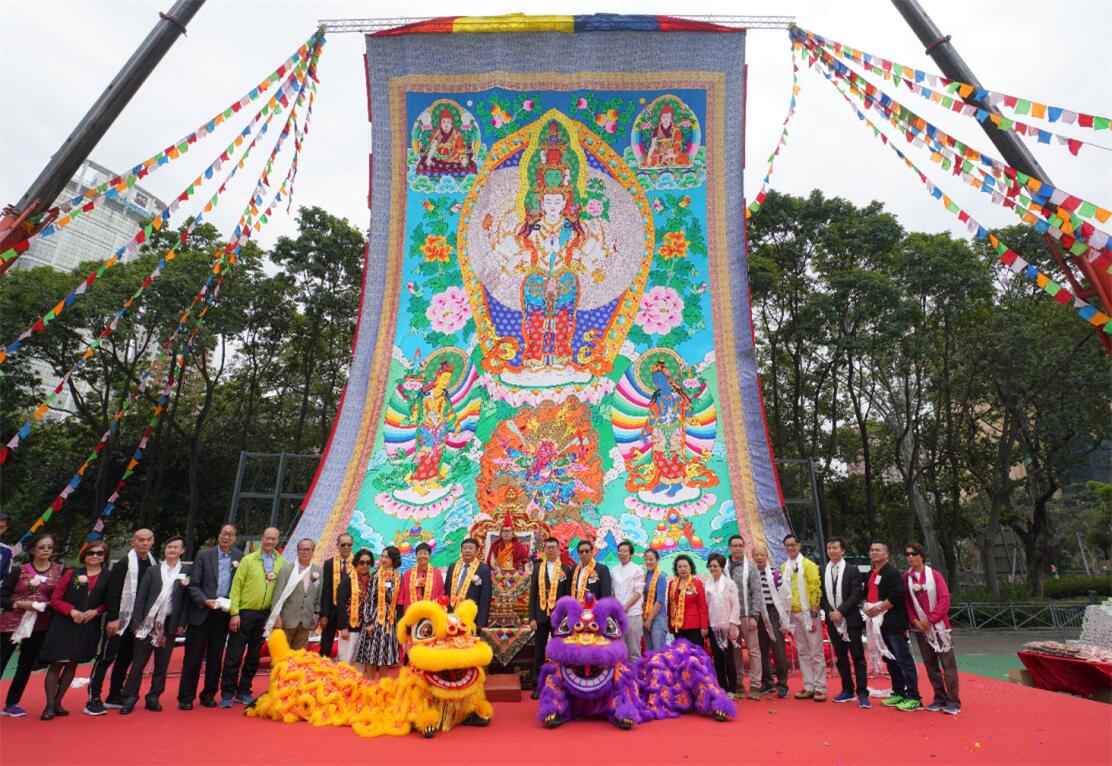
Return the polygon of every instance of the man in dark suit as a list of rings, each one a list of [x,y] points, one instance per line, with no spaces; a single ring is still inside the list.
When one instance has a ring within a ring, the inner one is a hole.
[[[192,710],[203,660],[205,665],[205,682],[200,695],[201,706],[215,708],[229,623],[228,601],[232,579],[243,553],[236,548],[237,530],[233,524],[224,524],[219,533],[216,546],[201,550],[194,560],[188,592],[190,600],[183,665],[178,694],[178,705],[180,710]]]
[[[325,657],[331,657],[337,631],[344,629],[347,624],[344,620],[337,620],[338,591],[343,581],[348,579],[352,570],[353,538],[350,534],[342,533],[337,538],[337,554],[323,563],[319,626],[321,633],[320,654]]]
[[[188,619],[188,600],[189,568],[180,561],[185,548],[185,539],[176,535],[168,539],[164,547],[162,564],[149,567],[141,579],[135,601],[135,606],[128,630],[134,634],[133,660],[122,690],[123,704],[120,710],[121,714],[130,714],[139,698],[139,690],[147,661],[154,655],[154,665],[145,704],[146,711],[161,712],[160,695],[165,690],[167,670],[177,635],[183,633]]]
[[[606,566],[594,560],[594,545],[590,541],[580,540],[577,546],[578,562],[572,573],[568,594],[580,600],[584,597],[586,592],[592,593],[596,600],[608,597],[613,595],[610,572]]]
[[[475,601],[478,606],[478,613],[476,619],[476,628],[480,629],[487,624],[492,591],[491,574],[488,565],[478,560],[479,542],[472,538],[466,538],[460,545],[461,558],[449,565],[443,586],[449,595],[449,609],[454,609],[458,602],[469,599]]]
[[[872,570],[865,584],[865,597],[863,607],[866,618],[874,623],[866,629],[872,629],[879,620],[880,637],[890,654],[884,658],[891,680],[892,694],[880,704],[886,707],[893,707],[906,712],[920,710],[922,706],[918,685],[916,664],[911,653],[907,632],[909,623],[904,601],[904,582],[899,572],[889,561],[888,544],[875,540],[870,547],[870,558]]]
[[[560,563],[560,544],[556,537],[548,537],[545,541],[543,549],[544,559],[534,563],[529,596],[529,606],[530,626],[534,633],[534,657],[532,669],[533,690],[531,697],[538,700],[540,690],[537,684],[540,670],[545,660],[545,650],[551,631],[550,615],[556,600],[568,594],[571,571],[571,567]]]
[[[842,692],[832,699],[836,703],[852,702],[856,699],[861,707],[871,707],[869,700],[867,669],[862,639],[863,623],[860,607],[864,594],[862,577],[857,567],[844,561],[845,549],[844,541],[838,537],[830,537],[826,542],[828,562],[823,573],[822,594],[822,608],[826,615],[829,639],[835,651],[837,668],[841,679]],[[852,657],[854,674],[850,670],[850,657]]]

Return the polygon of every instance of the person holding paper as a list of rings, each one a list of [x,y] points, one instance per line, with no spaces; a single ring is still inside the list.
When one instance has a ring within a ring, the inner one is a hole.
[[[183,664],[178,693],[179,710],[191,710],[199,681],[202,659],[205,667],[205,680],[200,695],[200,705],[209,708],[216,708],[225,646],[228,634],[231,582],[244,554],[236,547],[237,529],[234,524],[225,524],[219,531],[217,545],[201,550],[194,559],[189,588],[190,601]]]

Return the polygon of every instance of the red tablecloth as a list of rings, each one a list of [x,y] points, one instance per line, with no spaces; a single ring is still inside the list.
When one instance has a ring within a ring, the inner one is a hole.
[[[1112,664],[1092,662],[1076,659],[1025,652],[1017,652],[1018,656],[1029,671],[1037,688],[1074,693],[1088,698],[1095,691],[1112,686]]]

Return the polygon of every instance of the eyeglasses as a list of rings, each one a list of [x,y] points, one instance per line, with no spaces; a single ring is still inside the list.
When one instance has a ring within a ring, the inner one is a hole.
[[[905,557],[911,557],[919,555],[914,551],[909,550],[904,552]]]
[[[356,566],[366,566],[368,567],[372,565],[372,562],[367,560],[363,560],[356,562]]]
[[[86,557],[97,556],[104,557],[106,553],[102,550],[93,550],[86,553]]]

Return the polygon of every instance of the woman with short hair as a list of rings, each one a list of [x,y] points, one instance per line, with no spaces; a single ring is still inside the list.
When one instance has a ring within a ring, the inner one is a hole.
[[[698,647],[703,647],[709,631],[708,609],[704,585],[696,574],[695,564],[691,557],[686,554],[681,554],[673,562],[674,578],[670,581],[668,593],[669,625],[672,634],[678,639],[683,638]]]
[[[383,669],[398,665],[400,660],[400,648],[396,635],[396,623],[401,614],[400,598],[401,580],[399,569],[401,562],[400,551],[394,546],[387,546],[379,557],[379,566],[371,576],[364,608],[365,620],[353,653],[353,663],[364,665],[364,675],[371,680],[378,680]]]
[[[710,642],[718,683],[729,695],[734,696],[737,688],[737,672],[731,643],[738,639],[740,628],[740,602],[736,582],[725,573],[726,559],[721,553],[713,553],[708,558],[708,575],[703,577],[708,609],[708,620],[711,632]]]

